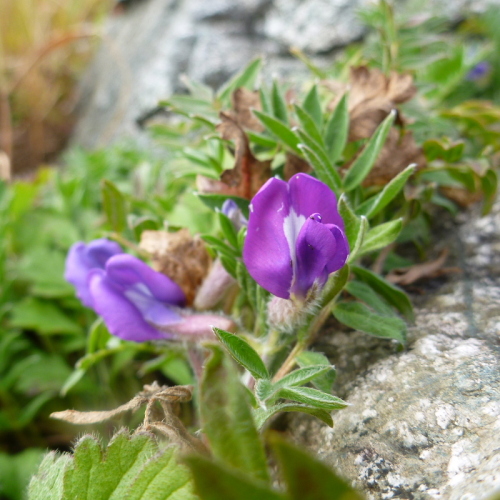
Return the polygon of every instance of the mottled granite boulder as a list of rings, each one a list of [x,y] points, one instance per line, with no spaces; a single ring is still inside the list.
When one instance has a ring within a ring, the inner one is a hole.
[[[175,92],[183,90],[179,77],[184,74],[215,87],[220,85],[257,55],[265,55],[267,63],[265,71],[268,77],[276,75],[293,81],[302,81],[307,74],[303,64],[289,54],[290,46],[300,47],[320,66],[329,64],[339,48],[362,37],[365,31],[356,12],[373,0],[136,0],[122,15],[112,16],[107,24],[101,46],[82,83],[81,115],[72,142],[88,147],[102,146],[122,137],[142,137],[136,121],[155,108],[158,102]],[[456,18],[473,9],[481,10],[489,3],[500,4],[500,0],[457,0],[451,3],[443,0],[429,2],[427,11]],[[396,9],[413,13],[422,13],[421,0],[398,0]]]
[[[394,345],[354,332],[331,333],[323,336],[319,348],[328,352],[339,371],[336,393],[343,396],[352,406],[336,414],[334,430],[306,417],[290,418],[290,433],[294,439],[315,452],[363,491],[371,499],[408,499],[477,500],[486,498],[500,487],[500,203],[497,203],[492,214],[482,219],[463,214],[468,220],[461,225],[446,227],[446,244],[451,247],[457,264],[465,271],[436,291],[418,301],[416,322],[409,332],[409,342],[406,351],[397,353]]]

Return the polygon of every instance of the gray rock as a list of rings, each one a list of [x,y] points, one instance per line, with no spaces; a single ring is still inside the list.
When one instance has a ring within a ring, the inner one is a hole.
[[[295,417],[290,420],[290,432],[294,439],[318,454],[371,498],[477,500],[486,498],[500,487],[500,261],[497,250],[500,240],[500,201],[491,215],[481,219],[468,215],[462,226],[452,228],[451,239],[447,240],[464,272],[438,291],[425,298],[417,309],[416,321],[409,333],[409,344],[406,352],[396,353],[393,345],[356,332],[324,335],[318,348],[328,352],[339,371],[336,393],[342,395],[352,406],[335,414],[335,428],[331,429],[307,417]]]
[[[304,65],[290,55],[289,48],[293,45],[307,52],[318,65],[325,66],[331,63],[336,49],[361,37],[365,32],[357,16],[358,9],[371,1],[369,0],[143,0],[137,2],[122,15],[112,17],[107,24],[102,44],[82,83],[81,115],[72,142],[88,147],[102,146],[124,137],[134,137],[144,141],[145,136],[137,125],[137,120],[154,110],[158,102],[175,92],[184,91],[179,78],[184,73],[216,88],[258,55],[266,55],[267,64],[265,75],[300,81],[307,74]],[[466,9],[483,9],[486,3],[500,3],[500,0],[482,0],[476,3],[469,0],[458,0],[452,3],[441,0],[430,3],[434,13],[446,14],[454,18]],[[399,0],[404,11],[420,13],[422,9],[420,0]]]

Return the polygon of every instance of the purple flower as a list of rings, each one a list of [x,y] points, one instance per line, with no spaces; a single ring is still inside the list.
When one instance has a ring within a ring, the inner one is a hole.
[[[104,269],[95,269],[90,272],[88,278],[89,289],[92,297],[94,310],[103,317],[105,323],[110,333],[123,339],[139,342],[156,339],[170,338],[174,335],[164,332],[167,328],[184,320],[177,310],[185,305],[185,296],[180,287],[166,276],[154,270],[137,258],[128,254],[123,254],[112,257],[108,260]]]
[[[294,176],[287,183],[276,178],[268,180],[251,201],[247,236],[243,252],[243,259],[251,276],[264,288],[276,296],[286,299],[293,297],[303,300],[314,285],[322,287],[330,274],[344,266],[349,253],[349,248],[344,232],[344,223],[337,210],[337,201],[335,195],[327,185],[309,175],[300,173]]]
[[[489,74],[491,70],[491,65],[486,61],[481,61],[469,71],[465,78],[466,80],[471,81],[478,81]]]
[[[248,221],[243,214],[241,210],[233,199],[226,199],[223,204],[221,208],[221,212],[228,217],[233,224],[236,230],[239,231],[243,227],[248,225]]]
[[[93,269],[104,269],[106,263],[112,256],[123,253],[121,247],[115,242],[105,239],[97,239],[88,244],[81,242],[75,243],[70,249],[66,260],[65,273],[64,278],[76,287],[77,295],[84,305],[93,309],[93,302],[90,293],[87,280],[89,272]]]

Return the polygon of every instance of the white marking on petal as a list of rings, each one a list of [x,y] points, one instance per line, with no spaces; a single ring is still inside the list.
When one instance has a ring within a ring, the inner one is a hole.
[[[249,204],[249,208],[250,212],[253,212],[254,210],[253,204]]]
[[[303,215],[298,215],[292,207],[289,213],[284,219],[283,224],[284,233],[289,247],[290,255],[292,262],[293,270],[293,274],[296,275],[296,242],[299,232],[306,220],[306,217]]]

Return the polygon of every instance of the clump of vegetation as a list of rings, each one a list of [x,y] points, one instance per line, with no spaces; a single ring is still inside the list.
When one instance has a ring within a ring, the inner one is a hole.
[[[88,436],[79,441],[73,456],[49,454],[30,486],[29,498],[68,498],[85,489],[87,498],[109,498],[110,490],[138,498],[156,483],[166,498],[238,498],[332,498],[359,495],[322,466],[275,437],[262,437],[279,412],[305,412],[333,426],[332,411],[345,409],[346,403],[332,394],[336,373],[326,356],[314,349],[315,336],[332,314],[337,322],[405,348],[407,324],[413,320],[412,303],[402,287],[443,273],[447,254],[437,255],[429,246],[433,215],[439,210],[457,211],[480,202],[484,214],[491,209],[497,190],[498,133],[495,122],[500,113],[494,87],[499,68],[494,44],[484,20],[469,21],[462,31],[451,33],[435,18],[412,23],[397,19],[385,1],[362,15],[373,31],[365,43],[349,47],[330,69],[318,68],[302,54],[296,53],[311,70],[311,80],[292,90],[283,82],[260,82],[261,59],[256,59],[217,92],[199,83],[186,81],[190,93],[160,103],[179,120],[150,126],[151,135],[166,148],[164,157],[121,145],[91,153],[70,151],[63,171],[40,169],[34,181],[0,185],[0,278],[5,285],[0,294],[0,428],[4,450],[13,453],[33,445],[67,450],[77,431],[67,423],[98,425],[105,439],[111,435],[111,420],[136,430],[118,432],[107,446]],[[264,440],[282,472],[283,490],[275,489],[267,463]],[[88,481],[91,470],[110,481]],[[173,445],[189,458],[163,447],[164,441]],[[117,472],[115,464],[126,459],[128,465]],[[179,492],[167,490],[175,478]]]

